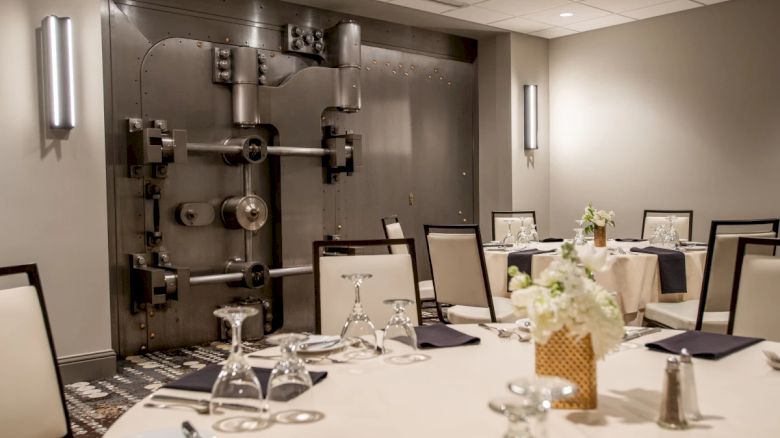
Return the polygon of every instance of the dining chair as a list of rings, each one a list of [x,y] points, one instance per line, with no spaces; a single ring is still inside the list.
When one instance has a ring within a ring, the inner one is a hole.
[[[0,421],[3,436],[16,437],[71,437],[72,433],[54,346],[37,266],[32,264],[0,268],[0,279],[16,281],[15,277],[26,276],[26,285],[0,289],[0,344],[5,353],[0,363],[0,374],[2,381],[2,390],[0,394]]]
[[[641,238],[644,239],[652,233],[657,225],[667,225],[670,216],[675,216],[674,225],[682,241],[687,241],[692,240],[693,218],[693,210],[644,210],[642,225],[642,229]]]
[[[416,327],[422,319],[418,286],[415,249],[413,238],[401,239],[338,241],[313,241],[313,266],[315,289],[315,323],[317,333],[329,335],[339,335],[354,303],[354,287],[352,282],[341,276],[356,273],[367,273],[373,276],[362,283],[360,296],[362,306],[377,329],[383,328],[394,312],[390,305],[383,304],[383,300],[396,298],[412,300],[415,304],[415,310],[407,313]],[[392,245],[405,245],[408,252],[401,254],[387,254],[378,252]],[[325,255],[334,253],[325,249],[333,246],[354,249],[341,255]]]
[[[727,333],[740,336],[760,337],[770,341],[780,341],[780,320],[777,316],[777,312],[780,307],[780,259],[776,255],[776,250],[780,243],[780,239],[743,238],[738,239],[736,264],[731,299],[729,320]],[[746,254],[747,246],[756,246],[771,249],[772,254]]]
[[[444,321],[441,304],[451,304],[447,311],[447,321],[458,324],[486,322],[508,322],[515,321],[514,308],[509,298],[493,296],[489,284],[480,234],[479,225],[424,225],[430,263],[437,300],[437,310],[440,320]]]
[[[529,210],[527,211],[492,211],[491,214],[492,236],[492,240],[501,240],[507,233],[509,227],[507,219],[521,219],[523,225],[537,225],[535,210]],[[513,230],[515,233],[520,230]]]
[[[404,233],[397,215],[391,215],[393,216],[383,217],[381,220],[384,233],[387,239],[405,239]],[[418,286],[421,301],[426,302],[431,302],[436,300],[435,291],[432,280],[420,280]],[[407,253],[407,249],[406,245],[391,245],[388,249],[391,254],[402,254]]]
[[[737,244],[740,237],[765,238],[777,238],[780,219],[767,219],[763,220],[720,220],[712,221],[709,237],[700,298],[681,302],[649,303],[645,306],[644,318],[649,324],[684,330],[700,330],[721,333],[726,333],[728,324],[737,253]],[[750,254],[765,254],[768,250],[764,248],[753,248]]]

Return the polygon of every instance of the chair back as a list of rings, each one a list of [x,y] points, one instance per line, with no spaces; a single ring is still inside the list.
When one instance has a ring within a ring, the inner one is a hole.
[[[512,231],[515,235],[520,230],[519,225],[536,225],[536,218],[535,211],[492,211],[491,215],[492,227],[492,240],[500,240],[504,238],[509,230],[510,222],[512,222]]]
[[[772,252],[780,245],[780,239],[739,238],[737,246],[737,255],[728,328],[728,334],[743,336],[759,337],[775,342],[780,341],[780,320],[777,316],[777,312],[780,307],[780,259],[774,255],[745,254],[748,247],[761,247]]]
[[[737,256],[737,245],[740,237],[763,238],[776,238],[780,224],[780,219],[769,219],[765,220],[745,220],[713,221],[711,226],[702,287],[696,329],[701,331],[704,312],[726,312],[730,311],[735,269]],[[766,247],[755,247],[747,251],[752,254],[767,255],[772,254],[773,249]]]
[[[352,308],[355,295],[352,281],[342,278],[342,275],[356,273],[370,273],[372,277],[363,281],[360,290],[361,305],[377,329],[383,329],[393,313],[392,306],[383,303],[384,299],[400,298],[413,300],[415,308],[407,308],[407,314],[417,326],[421,319],[420,305],[414,244],[413,239],[388,239],[383,240],[347,241],[316,241],[313,245],[314,252],[313,263],[315,286],[316,331],[328,335],[339,335]],[[405,245],[409,249],[403,254],[374,254],[358,253],[394,245]],[[356,255],[324,256],[323,249],[334,245],[356,249]]]
[[[387,239],[404,239],[405,237],[399,220],[397,216],[394,215],[387,217],[381,219],[386,240]],[[400,245],[392,245],[388,248],[391,254],[407,254],[408,250],[406,245],[402,244]]]
[[[693,210],[644,210],[642,231],[641,238],[644,239],[650,236],[658,225],[667,225],[670,217],[675,216],[673,224],[681,240],[684,241],[692,240],[693,214]]]
[[[0,290],[0,344],[5,352],[0,363],[0,374],[3,384],[0,393],[0,420],[3,436],[16,437],[55,437],[72,436],[63,390],[41,287],[36,264],[0,268],[0,277],[23,274],[27,276],[27,285]]]
[[[492,322],[496,320],[490,287],[486,272],[484,256],[478,225],[424,225],[434,287],[436,291],[437,302],[441,303],[489,308]]]

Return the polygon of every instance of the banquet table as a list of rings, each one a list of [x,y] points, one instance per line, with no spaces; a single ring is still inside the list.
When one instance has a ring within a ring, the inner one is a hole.
[[[531,343],[521,343],[513,339],[500,339],[493,333],[473,325],[452,325],[456,329],[482,339],[478,345],[426,350],[431,360],[409,365],[394,365],[385,362],[382,357],[345,364],[309,365],[310,370],[326,370],[330,375],[306,394],[285,403],[284,408],[315,409],[324,412],[325,418],[319,422],[299,425],[276,424],[262,431],[233,434],[229,436],[334,438],[463,437],[501,437],[507,425],[506,419],[490,410],[486,404],[493,397],[510,395],[506,383],[514,378],[533,375],[534,348]],[[772,369],[765,361],[761,349],[772,349],[780,354],[780,343],[762,342],[716,361],[693,358],[702,419],[684,432],[661,429],[655,422],[659,412],[666,354],[648,350],[640,345],[679,333],[670,329],[630,341],[638,348],[626,348],[610,354],[598,364],[598,408],[590,411],[553,410],[547,420],[548,437],[563,438],[596,437],[774,437],[780,430],[780,372]],[[143,437],[176,436],[182,421],[188,420],[202,431],[217,434],[211,427],[221,415],[200,415],[188,410],[144,408],[146,398],[130,409],[107,431],[106,437]],[[206,393],[159,389],[158,393],[176,394],[191,397],[208,397]],[[252,366],[272,367],[274,362],[264,359],[249,359]]]
[[[606,271],[595,273],[595,280],[608,290],[619,293],[624,314],[634,314],[644,310],[646,303],[662,301],[672,302],[696,299],[700,296],[706,254],[705,250],[684,251],[685,259],[687,293],[661,293],[658,257],[654,255],[641,253],[629,253],[632,247],[643,248],[649,246],[648,241],[636,242],[620,242],[610,241],[608,247],[613,252],[620,248],[627,254],[609,254],[612,264]],[[508,297],[507,282],[508,254],[514,250],[502,250],[494,248],[485,248],[486,267],[493,295]],[[537,278],[541,273],[556,257],[555,253],[535,254],[532,259],[532,277]],[[536,243],[523,249],[556,250],[562,243]]]

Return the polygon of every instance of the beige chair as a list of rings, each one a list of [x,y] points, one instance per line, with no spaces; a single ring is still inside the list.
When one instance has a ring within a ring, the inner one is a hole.
[[[737,243],[740,237],[767,238],[777,238],[779,219],[739,221],[712,221],[700,299],[681,302],[655,303],[648,303],[645,308],[644,320],[649,324],[684,330],[700,330],[719,333],[726,333],[728,323],[734,272],[737,255]],[[766,248],[755,248],[757,254],[766,253]],[[757,229],[765,229],[771,226],[771,231],[758,231]],[[721,232],[728,227],[732,232]]]
[[[11,276],[26,275],[28,285],[0,290],[0,344],[4,352],[0,365],[1,388],[0,395],[0,427],[2,436],[18,438],[42,438],[72,436],[62,385],[40,282],[36,264],[0,268],[0,279],[5,280]]]
[[[437,294],[437,308],[440,319],[443,319],[441,304],[452,304],[447,310],[447,320],[452,323],[460,324],[486,322],[511,322],[517,319],[510,299],[492,295],[487,275],[478,225],[424,225],[432,275]]]
[[[404,239],[405,237],[398,217],[396,215],[387,217],[381,219],[386,239]],[[432,280],[423,280],[418,283],[421,301],[436,301],[436,296]],[[407,248],[406,245],[393,245],[389,247],[390,254],[403,254],[407,252]]]
[[[536,218],[535,211],[491,211],[492,235],[492,239],[500,241],[504,238],[509,230],[509,223],[512,222],[512,231],[515,235],[520,229],[520,225],[536,225]]]
[[[313,243],[314,254],[313,265],[315,284],[315,315],[317,332],[328,335],[340,335],[341,331],[354,303],[354,288],[351,281],[343,279],[341,275],[355,273],[370,273],[373,277],[362,282],[360,298],[364,309],[377,329],[383,329],[393,313],[392,307],[382,302],[386,299],[399,298],[410,299],[416,304],[414,309],[407,309],[407,315],[412,319],[414,326],[419,325],[421,317],[414,244],[413,239],[390,239],[386,240],[345,241],[318,241]],[[384,249],[387,245],[406,245],[409,252],[402,254],[369,254],[368,252]],[[357,255],[325,256],[325,249],[332,246],[355,249]]]
[[[778,315],[780,308],[780,259],[773,254],[769,255],[745,254],[748,246],[762,247],[774,253],[780,244],[780,239],[764,239],[740,238],[737,247],[737,256],[731,300],[731,311],[727,333],[742,336],[757,337],[776,342],[780,341],[780,319]]]
[[[668,224],[669,218],[675,216],[674,225],[682,242],[692,240],[693,214],[693,210],[644,210],[641,239],[645,239],[650,236],[658,225],[664,225]]]

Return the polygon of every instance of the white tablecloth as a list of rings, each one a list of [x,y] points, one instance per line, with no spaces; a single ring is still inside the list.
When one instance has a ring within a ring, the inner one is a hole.
[[[648,254],[618,254],[609,256],[614,262],[608,271],[596,273],[596,281],[607,289],[619,293],[625,314],[633,314],[643,310],[647,303],[662,301],[679,301],[699,298],[702,283],[706,251],[693,251],[685,253],[687,293],[660,294],[660,278],[657,256]],[[485,258],[492,294],[508,297],[507,284],[508,251],[485,250]],[[532,277],[537,277],[546,269],[556,256],[551,253],[535,255],[532,260]],[[648,242],[616,242],[610,241],[608,247],[613,248],[621,247],[627,252],[633,247],[648,247]],[[533,247],[542,250],[557,249],[562,243],[537,243]]]
[[[314,370],[327,370],[330,375],[313,389],[306,400],[304,395],[285,404],[292,408],[314,408],[325,413],[325,420],[307,425],[275,425],[261,432],[232,435],[237,437],[378,438],[416,437],[499,438],[505,430],[507,420],[489,410],[487,403],[492,397],[510,395],[505,385],[510,379],[533,374],[533,345],[512,340],[500,340],[493,334],[473,325],[452,327],[483,339],[480,345],[428,350],[431,360],[411,365],[391,365],[378,358],[351,364],[309,366]],[[771,369],[760,350],[770,348],[780,353],[780,343],[763,342],[717,361],[694,359],[700,408],[705,418],[686,431],[670,431],[659,428],[655,423],[659,411],[664,365],[667,355],[638,348],[613,353],[598,364],[599,408],[592,411],[553,411],[548,419],[549,438],[610,437],[675,437],[775,437],[780,429],[780,372]],[[144,408],[141,402],[124,414],[109,430],[105,437],[125,437],[163,429],[176,430],[184,419],[207,431],[219,417],[185,411]],[[678,332],[666,331],[634,340],[642,343],[663,338]],[[159,391],[194,397],[208,394],[163,389]],[[251,359],[252,366],[273,366],[269,360]]]

